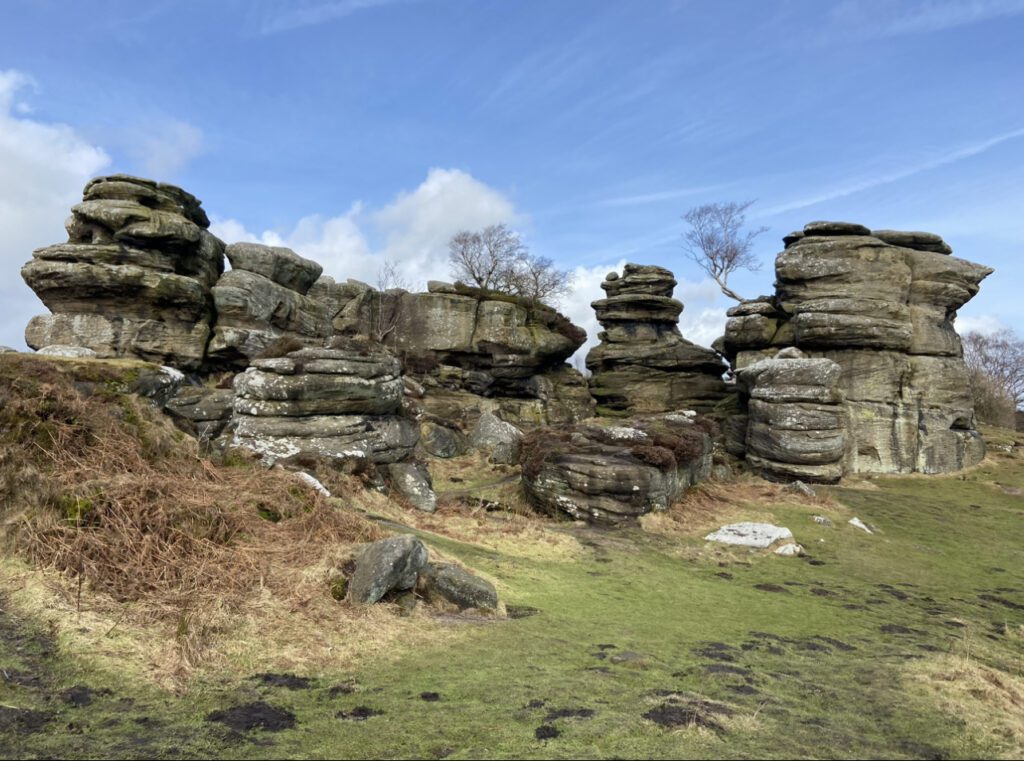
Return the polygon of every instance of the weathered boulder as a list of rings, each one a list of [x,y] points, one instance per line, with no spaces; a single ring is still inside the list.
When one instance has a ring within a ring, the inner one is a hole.
[[[476,425],[470,435],[470,441],[475,448],[487,452],[491,461],[498,464],[511,464],[518,461],[523,438],[523,433],[516,427],[502,420],[492,413],[487,412],[481,415]]]
[[[540,428],[527,434],[522,447],[523,487],[529,501],[535,508],[550,515],[565,516],[600,524],[617,524],[655,510],[666,510],[690,486],[708,477],[711,467],[712,440],[709,433],[715,426],[688,414],[671,413],[631,420],[620,425],[595,423],[556,428]]]
[[[420,424],[420,445],[424,451],[433,456],[445,459],[459,456],[466,453],[469,448],[469,440],[461,431],[446,425],[431,421],[427,421]]]
[[[377,603],[389,592],[409,590],[415,587],[420,573],[427,564],[428,556],[426,548],[418,538],[410,535],[403,535],[380,540],[369,544],[357,558],[355,570],[348,584],[347,599],[351,602],[361,604]]]
[[[98,356],[94,350],[80,346],[63,345],[55,344],[42,347],[38,349],[37,354],[54,357],[73,358],[94,358]]]
[[[299,256],[289,249],[252,243],[238,243],[227,246],[227,255],[234,268],[223,275],[211,290],[218,319],[207,351],[212,362],[243,367],[266,350],[276,340],[287,336],[312,345],[319,345],[333,333],[327,306],[315,298],[306,295],[323,270],[320,265]]]
[[[99,357],[130,356],[193,370],[202,364],[212,318],[211,288],[223,270],[223,243],[207,231],[208,221],[198,199],[177,187],[125,175],[96,178],[85,187],[83,202],[75,206],[67,222],[68,242],[35,250],[32,260],[22,268],[22,276],[53,314],[33,317],[26,331],[26,342],[34,348],[52,344],[76,345],[94,349]]]
[[[776,257],[776,295],[742,303],[730,310],[725,334],[718,344],[742,377],[743,371],[773,356],[782,347],[799,347],[809,359],[827,359],[839,365],[839,374],[832,390],[841,394],[846,415],[846,454],[841,470],[851,472],[947,472],[974,464],[982,458],[985,448],[975,428],[960,340],[953,327],[957,310],[978,292],[980,283],[993,270],[951,256],[951,249],[939,236],[922,232],[874,231],[846,223],[811,223],[800,234],[786,237],[786,249]],[[754,436],[741,438],[769,447],[794,436],[784,432],[776,409],[771,416],[751,399],[751,409],[741,399],[741,415],[729,429],[745,427]],[[813,425],[823,425],[824,419],[816,411]],[[735,450],[736,435],[730,437],[730,452]]]
[[[164,404],[164,411],[172,417],[178,425],[201,441],[211,441],[221,434],[232,417],[235,393],[230,389],[213,389],[200,386],[183,386]]]
[[[766,549],[776,545],[783,545],[793,542],[793,533],[787,528],[768,523],[744,522],[724,526],[706,536],[704,540],[724,544],[747,547],[755,549]]]
[[[437,507],[437,499],[432,487],[432,481],[429,471],[425,465],[415,462],[390,463],[385,467],[390,481],[397,492],[409,502],[413,507],[424,512],[433,513]]]
[[[598,335],[602,342],[588,353],[586,363],[591,372],[590,390],[597,403],[597,414],[616,416],[691,408],[707,412],[729,394],[722,377],[726,367],[715,352],[685,340],[676,326],[684,305],[670,297],[677,283],[671,272],[661,267],[626,264],[622,277],[612,272],[601,285],[608,297],[592,304],[604,330]]]
[[[432,598],[439,597],[463,610],[474,609],[485,611],[493,611],[498,608],[499,600],[497,592],[493,584],[455,564],[428,564],[423,574],[427,595]]]
[[[415,423],[399,415],[403,386],[398,361],[380,345],[339,341],[337,348],[306,348],[291,352],[282,357],[261,359],[234,379],[234,444],[258,452],[268,461],[287,459],[303,454],[341,459],[366,459],[376,463],[391,463],[406,460],[417,444],[419,432]]]
[[[747,400],[747,422],[745,434],[745,450],[748,463],[755,471],[769,478],[792,479],[821,482],[835,482],[841,478],[847,453],[847,412],[838,385],[841,369],[837,363],[824,358],[804,359],[797,350],[786,349],[775,358],[758,362],[738,371],[737,378]]]

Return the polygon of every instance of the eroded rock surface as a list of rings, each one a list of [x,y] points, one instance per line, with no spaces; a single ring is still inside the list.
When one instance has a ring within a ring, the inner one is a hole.
[[[625,421],[620,425],[592,423],[565,427],[536,429],[527,435],[522,448],[523,486],[529,502],[543,512],[601,524],[616,524],[652,511],[667,509],[689,486],[709,476],[711,464],[713,425],[680,412]]]
[[[591,304],[604,330],[599,335],[601,343],[589,352],[585,363],[591,372],[590,391],[597,402],[599,414],[616,416],[683,409],[709,411],[729,393],[721,377],[727,368],[716,353],[684,339],[676,326],[684,305],[671,297],[677,282],[670,271],[661,267],[627,264],[622,275],[610,273],[602,284],[608,296]]]
[[[360,604],[376,603],[389,592],[409,590],[415,587],[420,573],[427,565],[428,555],[426,548],[418,538],[408,535],[402,535],[373,542],[364,549],[356,561],[356,567],[348,585],[347,600]]]
[[[211,288],[223,271],[224,244],[205,229],[210,225],[198,199],[178,187],[125,175],[95,178],[85,186],[82,202],[74,207],[66,225],[68,242],[35,250],[32,260],[22,268],[22,277],[53,314],[33,317],[26,330],[26,341],[33,349],[55,344],[87,347],[103,358],[128,356],[193,370],[202,364],[213,318]]]
[[[234,378],[234,444],[255,451],[270,461],[286,460],[303,454],[341,459],[365,459],[375,463],[391,463],[406,460],[417,444],[419,433],[417,425],[399,414],[403,386],[398,360],[381,347],[367,343],[343,342],[336,348],[304,348],[279,357],[255,360],[249,369]]]
[[[776,295],[742,303],[732,309],[720,347],[740,371],[786,347],[798,347],[810,358],[826,358],[841,367],[837,385],[848,415],[847,471],[856,472],[948,472],[972,465],[983,457],[984,447],[976,428],[961,344],[953,325],[957,310],[978,292],[980,283],[993,270],[949,255],[951,249],[939,236],[921,232],[871,231],[856,225],[823,222],[807,225],[801,233],[786,237],[786,249],[776,257]]]

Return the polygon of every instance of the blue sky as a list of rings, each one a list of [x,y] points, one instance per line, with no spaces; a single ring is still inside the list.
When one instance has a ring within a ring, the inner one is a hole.
[[[0,343],[19,347],[26,318],[44,310],[16,275],[34,247],[63,240],[62,222],[89,175],[125,171],[175,182],[199,196],[225,239],[253,238],[288,245],[323,262],[331,275],[372,280],[384,257],[399,261],[411,282],[447,277],[444,243],[456,229],[506,221],[522,232],[531,249],[575,271],[577,288],[563,307],[593,334],[589,306],[603,273],[625,260],[668,265],[681,281],[685,335],[706,342],[720,332],[728,304],[681,253],[682,213],[706,201],[757,199],[749,221],[770,228],[756,243],[763,269],[736,278],[734,288],[747,297],[769,292],[781,235],[814,219],[844,219],[878,227],[930,230],[942,234],[959,255],[997,268],[961,316],[964,327],[1011,326],[1024,333],[1024,256],[1024,0],[877,0],[752,2],[547,0],[341,0],[309,2],[176,0],[139,2],[6,0],[0,34],[0,293],[6,306]]]

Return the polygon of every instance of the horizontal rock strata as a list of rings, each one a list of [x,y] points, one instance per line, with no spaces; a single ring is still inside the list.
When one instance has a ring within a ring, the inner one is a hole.
[[[546,513],[606,525],[617,524],[653,511],[667,509],[690,486],[708,476],[711,466],[712,439],[709,433],[714,426],[680,412],[625,421],[621,425],[587,424],[556,428],[541,428],[530,432],[523,442],[520,460],[523,468],[522,482],[527,498],[536,509]]]
[[[709,411],[729,393],[721,377],[727,368],[715,352],[685,340],[679,332],[677,324],[683,305],[672,297],[676,281],[671,272],[660,267],[626,264],[622,276],[611,272],[601,285],[608,297],[592,304],[603,330],[599,335],[601,343],[588,353],[586,363],[591,373],[590,390],[597,403],[599,414],[615,416],[686,409]]]

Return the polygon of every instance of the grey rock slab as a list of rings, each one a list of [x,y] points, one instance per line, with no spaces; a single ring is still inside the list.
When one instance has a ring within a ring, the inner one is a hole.
[[[427,564],[428,554],[422,542],[414,536],[402,535],[373,542],[364,549],[356,561],[356,567],[348,586],[347,599],[352,602],[362,604],[376,603],[389,592],[412,589],[416,585],[419,574]]]
[[[463,610],[473,608],[480,610],[492,611],[497,609],[499,602],[498,594],[493,584],[484,579],[469,572],[460,566],[452,564],[432,566],[426,574],[427,588],[429,594],[439,596]]]
[[[89,348],[77,346],[55,344],[42,347],[36,352],[38,355],[47,356],[69,358],[97,358],[97,352]]]
[[[437,507],[437,498],[432,486],[432,482],[428,469],[424,465],[414,462],[402,462],[386,465],[389,478],[394,488],[417,509],[429,513],[435,512]]]
[[[744,522],[724,526],[705,537],[707,541],[759,549],[767,549],[777,542],[793,539],[793,533],[787,528],[768,523]]]
[[[290,249],[283,247],[276,247],[255,243],[242,242],[230,244],[225,248],[225,253],[233,268],[252,272],[263,276],[274,282],[300,294],[305,295],[322,274],[323,269],[320,264],[300,256]]]

